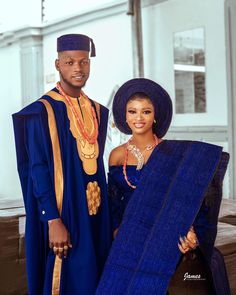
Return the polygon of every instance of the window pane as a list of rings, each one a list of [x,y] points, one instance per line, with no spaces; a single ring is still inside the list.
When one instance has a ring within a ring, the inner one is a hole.
[[[198,29],[174,33],[174,67],[175,77],[176,113],[201,113],[206,112],[206,102],[205,79],[205,60],[204,37],[204,28],[196,28]]]
[[[199,72],[177,71],[175,71],[175,92],[176,102],[175,106],[176,110],[176,113],[199,113],[206,112],[206,107],[205,84],[205,73]]]

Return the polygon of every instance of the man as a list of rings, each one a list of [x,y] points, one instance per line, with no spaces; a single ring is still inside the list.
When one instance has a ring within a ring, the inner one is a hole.
[[[89,76],[90,70],[90,57],[95,56],[95,47],[91,38],[80,34],[61,35],[57,40],[58,57],[55,62],[56,69],[60,72],[60,79],[55,88],[13,116],[18,168],[23,193],[26,212],[26,251],[28,284],[29,294],[68,294],[85,295],[94,294],[110,244],[110,234],[105,175],[103,163],[103,155],[107,124],[108,110],[103,106],[89,99],[82,90]]]

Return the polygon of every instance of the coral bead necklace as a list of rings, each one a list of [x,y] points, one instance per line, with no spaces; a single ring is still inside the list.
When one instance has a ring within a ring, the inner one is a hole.
[[[139,148],[136,145],[132,144],[131,143],[133,139],[132,137],[130,138],[125,147],[125,157],[123,167],[123,174],[126,181],[129,186],[134,189],[137,187],[131,183],[128,178],[126,169],[128,160],[128,156],[129,150],[137,159],[138,163],[136,169],[137,170],[141,170],[144,164],[145,156],[146,151],[149,151],[153,149],[158,145],[160,141],[157,137],[158,136],[154,135],[154,143],[146,146],[143,152],[141,152]]]
[[[56,87],[59,91],[60,94],[64,97],[70,108],[72,112],[75,117],[79,127],[79,129],[85,139],[91,144],[95,144],[97,140],[98,136],[98,124],[95,111],[92,105],[90,111],[91,111],[92,119],[94,126],[93,130],[95,131],[91,134],[88,133],[85,129],[84,123],[81,121],[77,112],[73,105],[69,96],[65,94],[59,82],[58,82]],[[82,91],[81,94],[83,95],[88,101],[88,99]]]

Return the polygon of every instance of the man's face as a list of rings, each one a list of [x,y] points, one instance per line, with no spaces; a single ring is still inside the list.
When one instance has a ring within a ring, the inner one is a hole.
[[[77,96],[77,95],[80,90],[85,84],[89,77],[90,69],[90,65],[89,52],[85,51],[63,51],[58,54],[58,58],[55,62],[56,68],[60,74],[60,79],[61,85],[65,92],[69,95],[73,96],[73,95]]]

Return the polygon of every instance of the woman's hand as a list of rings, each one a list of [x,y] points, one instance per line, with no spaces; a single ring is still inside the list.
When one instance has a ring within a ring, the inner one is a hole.
[[[113,232],[113,238],[114,240],[118,232],[119,228],[116,228]]]
[[[53,249],[55,255],[58,255],[59,258],[62,258],[62,256],[67,257],[69,248],[72,248],[72,246],[69,233],[66,228],[62,222],[60,218],[59,218],[48,221],[49,231],[49,247]]]
[[[184,237],[180,237],[180,243],[178,243],[179,250],[184,254],[188,252],[189,251],[196,249],[199,244],[198,241],[197,237],[193,228],[193,226],[191,226],[187,234],[188,235]]]

